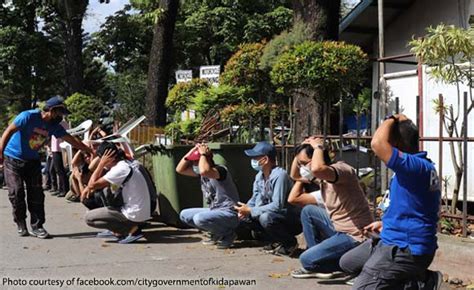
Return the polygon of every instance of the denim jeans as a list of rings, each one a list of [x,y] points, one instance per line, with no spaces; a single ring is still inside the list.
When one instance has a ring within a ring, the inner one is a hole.
[[[299,211],[291,208],[283,212],[266,212],[255,218],[247,218],[241,221],[240,226],[256,232],[263,233],[263,239],[272,242],[281,242],[283,246],[288,247],[296,245],[297,243],[295,236],[302,232],[301,228]]]
[[[219,209],[199,208],[189,208],[181,211],[180,216],[181,221],[190,226],[204,231],[208,231],[218,237],[229,238],[231,237],[239,223],[237,213],[231,209]]]
[[[4,168],[5,180],[8,187],[9,199],[12,205],[12,212],[15,223],[23,222],[26,218],[27,205],[30,213],[31,228],[34,229],[41,228],[45,221],[44,199],[45,199],[42,187],[42,182],[41,165],[39,160],[23,161],[5,156],[4,163]],[[25,200],[25,184],[26,186],[26,203]]]
[[[349,235],[335,230],[329,217],[325,209],[314,205],[306,205],[301,212],[301,219],[304,234],[308,247],[308,249],[300,255],[300,261],[306,270],[324,273],[328,273],[341,270],[339,266],[339,260],[344,253],[357,246],[359,243]]]

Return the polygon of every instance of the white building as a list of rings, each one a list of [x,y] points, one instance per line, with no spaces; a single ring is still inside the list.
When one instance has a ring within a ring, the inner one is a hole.
[[[384,20],[384,58],[410,54],[408,43],[413,37],[417,38],[426,34],[426,28],[430,26],[436,26],[442,23],[466,28],[474,22],[474,0],[384,0],[383,16]],[[455,110],[461,109],[459,125],[462,120],[462,98],[460,108],[457,104],[457,98],[456,87],[435,82],[427,73],[427,67],[418,67],[414,57],[403,57],[395,60],[396,62],[385,62],[385,72],[384,77],[386,81],[389,100],[388,114],[395,112],[395,99],[398,98],[400,111],[415,121],[420,115],[419,125],[422,136],[427,137],[439,137],[439,115],[435,114],[433,101],[438,98],[439,94],[443,94],[446,104],[453,104]],[[377,0],[363,0],[341,21],[340,30],[341,40],[361,46],[373,60],[378,58],[378,13]],[[443,148],[443,165],[442,176],[451,176],[448,184],[448,197],[450,195],[454,181],[454,172],[448,143],[445,141]],[[474,143],[470,142],[468,146],[468,201],[474,201]],[[424,142],[422,149],[428,151],[430,159],[439,165],[439,147],[438,142]],[[379,72],[378,63],[373,61],[372,88],[374,92],[379,91]],[[468,137],[474,137],[474,112],[469,115]],[[376,103],[374,99],[372,109],[372,125],[376,120]],[[464,84],[460,91],[469,93],[473,89]],[[420,96],[420,101],[417,105],[417,96]],[[459,199],[462,200],[462,186]],[[379,119],[383,118],[380,113]],[[446,130],[443,135],[447,136]]]

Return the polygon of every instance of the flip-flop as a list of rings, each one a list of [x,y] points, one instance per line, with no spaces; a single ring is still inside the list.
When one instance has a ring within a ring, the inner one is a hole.
[[[97,233],[96,237],[99,238],[108,238],[115,237],[114,233],[113,232],[109,230],[107,230]]]

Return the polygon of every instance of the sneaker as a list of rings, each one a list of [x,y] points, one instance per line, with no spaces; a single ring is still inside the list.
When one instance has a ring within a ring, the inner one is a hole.
[[[262,250],[266,253],[271,254],[275,251],[275,249],[279,248],[281,245],[281,243],[275,242],[271,243],[270,243],[264,246]]]
[[[144,237],[143,232],[142,234],[141,230],[139,230],[132,234],[129,234],[125,237],[124,238],[119,240],[118,243],[121,244],[127,244],[132,243]]]
[[[17,223],[17,232],[19,236],[28,236],[28,231],[27,226],[25,221],[22,221]]]
[[[79,202],[80,202],[80,196],[74,195],[73,195],[69,197],[68,198],[67,194],[65,198],[68,203]]]
[[[51,196],[55,196],[59,195],[59,191],[55,190],[51,190]]]
[[[292,257],[297,250],[298,248],[298,244],[294,244],[296,245],[286,247],[282,245],[275,249],[272,254],[279,256],[283,256]]]
[[[233,243],[237,236],[235,233],[232,233],[229,237],[225,237],[221,240],[217,242],[217,249],[228,249],[232,247],[233,247]]]
[[[30,235],[41,239],[45,239],[49,237],[50,237],[48,232],[43,228],[40,228],[36,229],[32,229],[29,233]]]
[[[108,230],[104,230],[104,231],[97,233],[96,237],[99,238],[107,238],[116,237],[112,231]]]
[[[346,286],[347,285],[353,286],[355,282],[356,277],[352,277],[354,278],[351,278],[346,281],[345,282]]]
[[[220,239],[220,238],[212,234],[209,234],[207,239],[202,240],[202,244],[205,245],[216,245]]]
[[[340,273],[342,272],[323,273],[311,271],[301,268],[290,272],[293,278],[301,279],[310,278],[327,279],[331,279],[337,277],[342,274]]]
[[[67,196],[66,195],[66,193],[65,192],[61,192],[56,195],[59,199],[60,198]]]

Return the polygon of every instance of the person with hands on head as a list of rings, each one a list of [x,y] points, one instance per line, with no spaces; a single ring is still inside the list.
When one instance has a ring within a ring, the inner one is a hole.
[[[135,160],[131,161],[126,159],[123,151],[119,150],[114,143],[106,142],[102,142],[98,149],[96,154],[101,158],[87,185],[82,192],[81,198],[89,198],[95,191],[110,187],[113,192],[122,195],[123,203],[120,207],[105,206],[88,211],[85,216],[85,221],[89,226],[105,230],[96,236],[105,238],[114,237],[121,244],[126,244],[134,242],[140,239],[144,236],[141,230],[141,226],[151,217],[152,204],[149,189],[147,185],[146,177],[142,174],[139,162]]]
[[[418,128],[403,114],[389,116],[379,127],[372,138],[371,146],[376,156],[382,161],[395,173],[390,184],[390,205],[383,215],[381,223],[368,228],[373,231],[380,231],[380,238],[374,238],[349,252],[341,259],[340,266],[346,271],[358,275],[352,289],[371,289],[375,288],[392,289],[439,289],[442,282],[442,273],[427,270],[433,259],[437,248],[437,240],[436,236],[440,198],[440,186],[437,172],[433,164],[427,157],[427,152],[419,152],[419,137]]]
[[[40,238],[48,238],[49,234],[44,228],[45,218],[44,201],[45,197],[42,186],[42,181],[40,157],[38,152],[46,143],[50,136],[61,138],[76,148],[88,152],[93,151],[77,139],[67,133],[60,123],[64,115],[71,113],[64,104],[63,98],[56,96],[47,100],[43,110],[34,109],[24,111],[17,115],[14,120],[5,130],[0,141],[0,162],[4,163],[6,183],[8,187],[10,201],[12,205],[14,221],[17,225],[17,233],[21,236],[31,235]],[[27,207],[30,214],[31,231],[28,231],[26,223],[26,213]],[[25,188],[26,184],[26,199],[25,203]]]
[[[237,213],[233,207],[239,199],[237,188],[229,171],[225,166],[215,164],[212,153],[207,144],[197,144],[182,158],[176,168],[177,173],[188,176],[200,178],[202,193],[210,208],[190,208],[182,210],[180,214],[181,221],[189,226],[205,231],[209,232],[211,235],[210,239],[203,241],[203,244],[210,245],[216,245],[218,249],[226,249],[232,247],[236,236],[235,229],[238,225]]]
[[[251,198],[246,204],[239,202],[235,208],[238,212],[241,221],[240,225],[242,228],[251,230],[254,237],[259,238],[269,243],[263,249],[265,252],[277,255],[292,256],[298,248],[298,246],[295,236],[301,233],[301,225],[299,219],[299,208],[293,206],[287,202],[288,195],[292,186],[292,182],[287,173],[284,169],[276,165],[276,151],[275,147],[266,141],[258,142],[252,149],[245,150],[245,154],[251,158],[251,166],[257,172],[253,186],[253,193]]]
[[[301,213],[301,220],[304,235],[307,245],[307,250],[300,255],[302,268],[292,271],[292,278],[317,278],[330,279],[340,274],[339,260],[342,255],[365,239],[364,228],[373,221],[365,195],[359,184],[354,168],[343,162],[332,163],[329,155],[329,151],[324,144],[323,138],[310,137],[305,140],[302,145],[298,146],[293,164],[299,166],[299,171],[293,170],[292,175],[298,182],[319,182],[321,191],[319,196],[315,194],[314,198],[320,206],[309,204],[304,207]]]

